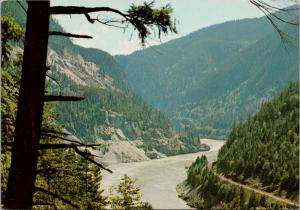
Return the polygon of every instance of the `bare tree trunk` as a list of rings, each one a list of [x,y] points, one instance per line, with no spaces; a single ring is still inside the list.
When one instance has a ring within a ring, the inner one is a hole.
[[[49,0],[42,1],[28,1],[27,22],[25,39],[24,56],[22,68],[22,74],[19,97],[15,133],[12,154],[12,161],[8,179],[7,190],[5,194],[4,208],[23,209],[32,208],[33,197],[37,166],[38,154],[38,150],[41,128],[43,109],[46,72],[46,63],[48,39],[49,21],[49,12],[50,4]]]

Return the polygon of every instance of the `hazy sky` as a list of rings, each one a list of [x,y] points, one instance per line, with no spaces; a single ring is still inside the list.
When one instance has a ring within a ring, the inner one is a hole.
[[[249,0],[161,0],[157,0],[155,5],[159,7],[170,3],[174,10],[173,17],[174,18],[179,21],[177,35],[169,35],[162,38],[162,42],[163,42],[186,35],[201,28],[230,20],[248,18],[262,16],[263,14],[255,7],[249,3]],[[106,26],[96,22],[97,23],[92,24],[87,21],[84,15],[57,15],[54,16],[65,29],[68,32],[91,35],[94,38],[90,40],[84,39],[73,39],[75,43],[87,47],[92,47],[101,49],[113,54],[127,54],[142,48],[136,32],[133,32],[133,36],[131,38],[132,29],[130,29],[125,32],[121,29]],[[122,11],[126,11],[132,3],[139,4],[143,3],[145,1],[137,0],[63,0],[52,0],[50,5],[66,5],[93,7],[98,6],[108,6],[118,9]],[[156,40],[149,40],[149,44],[160,44],[160,42],[157,38]],[[91,13],[91,17],[96,17],[98,13]]]

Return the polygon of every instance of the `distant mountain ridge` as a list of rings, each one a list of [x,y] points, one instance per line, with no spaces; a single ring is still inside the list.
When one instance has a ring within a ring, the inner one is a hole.
[[[169,120],[160,111],[143,101],[142,98],[136,95],[129,86],[126,78],[126,74],[121,67],[110,54],[98,49],[86,48],[73,44],[70,38],[58,36],[50,36],[48,46],[48,56],[47,63],[50,67],[47,79],[48,85],[47,94],[60,95],[76,95],[83,96],[85,99],[79,102],[63,102],[59,103],[55,110],[59,113],[58,123],[63,125],[68,131],[84,142],[103,142],[107,141],[109,146],[103,144],[104,148],[110,148],[115,151],[123,147],[118,145],[125,145],[127,149],[111,156],[117,156],[119,160],[137,160],[134,155],[139,157],[141,148],[152,157],[157,156],[161,156],[159,151],[169,155],[207,149],[198,139],[185,139],[184,134],[180,136],[176,134]],[[26,23],[25,13],[17,2],[11,1],[2,2],[2,15],[11,16],[22,26],[25,27]],[[50,30],[63,32],[64,30],[55,19],[50,18]],[[140,141],[138,148],[134,149],[135,145],[126,141]],[[119,135],[115,132],[123,133],[122,138],[114,138]],[[125,153],[130,155],[132,152],[132,157],[124,157]],[[119,143],[115,139],[127,142]],[[117,144],[115,145],[110,145],[111,142]],[[106,149],[99,150],[106,152]]]
[[[290,82],[298,78],[298,40],[294,43],[283,44],[275,30],[265,17],[232,21],[207,27],[185,36],[154,47],[138,51],[126,56],[114,56],[127,73],[129,82],[135,92],[148,102],[158,108],[170,118],[173,124],[179,129],[190,126],[194,133],[207,137],[226,138],[232,125],[256,111],[262,102],[284,87]],[[298,38],[298,30],[283,24],[280,26],[294,36]]]

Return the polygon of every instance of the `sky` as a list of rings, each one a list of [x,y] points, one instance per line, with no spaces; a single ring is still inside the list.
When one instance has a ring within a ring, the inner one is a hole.
[[[156,7],[160,7],[169,3],[174,10],[171,18],[176,19],[177,23],[178,34],[170,34],[160,39],[153,37],[147,41],[147,45],[157,45],[175,38],[178,38],[186,35],[192,32],[208,26],[232,20],[257,17],[261,16],[264,14],[246,0],[158,0],[154,3]],[[73,39],[73,42],[81,46],[97,48],[105,51],[113,55],[120,54],[129,54],[134,51],[144,48],[141,45],[137,35],[137,32],[130,28],[124,32],[124,29],[106,26],[99,23],[92,24],[88,22],[84,15],[55,15],[54,18],[58,20],[65,30],[70,33],[84,34],[93,36],[93,39]],[[126,11],[132,3],[137,5],[141,4],[146,0],[60,0],[51,0],[51,6],[83,6],[87,7],[106,6],[114,8],[122,11]],[[99,14],[111,17],[109,13],[90,13],[91,17],[97,17]]]

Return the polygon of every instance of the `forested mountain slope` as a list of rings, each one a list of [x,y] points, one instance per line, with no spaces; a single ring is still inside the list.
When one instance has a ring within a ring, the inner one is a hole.
[[[280,26],[294,38],[284,45],[276,32],[266,18],[255,18],[228,22],[205,28],[178,39],[150,48],[135,52],[127,56],[116,56],[117,61],[123,66],[128,75],[129,82],[135,92],[136,92],[146,100],[163,111],[177,128],[182,128],[189,125],[194,132],[203,136],[225,138],[234,122],[239,122],[248,115],[256,111],[261,103],[298,76],[298,32],[297,27],[291,28]]]
[[[293,83],[279,95],[275,97],[272,101],[263,103],[258,113],[248,119],[244,122],[234,128],[231,132],[228,140],[220,150],[218,156],[217,161],[210,167],[205,157],[198,158],[188,169],[186,182],[181,184],[179,188],[188,189],[183,191],[181,196],[192,205],[198,208],[210,208],[215,207],[223,209],[249,209],[255,207],[262,207],[270,209],[287,208],[295,208],[299,198],[299,165],[298,163],[299,157],[299,86],[298,81]],[[220,174],[239,183],[239,187],[225,181]],[[243,184],[253,189],[259,189],[260,193],[249,191],[249,188],[242,188]],[[275,196],[269,196],[270,194],[262,192],[268,192]],[[277,203],[277,200],[286,201]],[[282,198],[274,200],[273,197]]]
[[[43,114],[38,155],[34,180],[34,192],[32,196],[32,208],[35,209],[87,209],[125,208],[151,208],[150,203],[140,202],[140,189],[133,184],[136,182],[125,175],[118,187],[114,186],[118,193],[118,196],[104,196],[101,183],[102,177],[100,168],[110,171],[103,166],[103,159],[99,160],[92,157],[86,149],[89,145],[83,144],[75,137],[66,133],[62,125],[58,125],[56,121],[58,114],[54,111],[55,103],[45,103],[43,110]],[[6,16],[1,16],[1,44],[3,55],[1,62],[1,160],[1,207],[5,205],[10,186],[9,184],[14,156],[14,152],[12,145],[16,139],[14,138],[17,107],[19,96],[19,91],[21,76],[22,52],[17,52],[10,41],[21,42],[25,32],[20,25],[14,22],[13,18]],[[26,177],[23,183],[29,179],[18,167],[17,171],[22,177]],[[30,207],[20,207],[19,201],[13,202],[18,205],[20,209],[28,208]],[[123,145],[130,142],[122,140]],[[21,190],[29,188],[22,185]],[[24,169],[29,170],[28,164]],[[31,190],[25,190],[26,194]],[[131,202],[125,202],[125,198]],[[131,191],[129,196],[127,191]],[[26,149],[23,145],[22,149]],[[13,196],[17,196],[14,192]]]
[[[175,133],[169,121],[161,112],[144,102],[140,97],[133,93],[126,81],[126,74],[112,56],[105,52],[97,49],[86,48],[73,44],[69,38],[56,36],[50,36],[49,40],[48,61],[50,68],[48,72],[48,94],[59,95],[74,95],[83,96],[85,99],[79,102],[63,102],[58,104],[56,110],[59,114],[58,123],[64,125],[65,128],[85,142],[105,141],[111,139],[114,135],[123,140],[138,140],[142,141],[141,148],[148,150],[148,146],[151,145],[149,148],[156,148],[168,154],[174,154],[199,149],[200,141],[192,145],[182,141],[179,138]],[[25,14],[21,7],[16,2],[10,1],[2,2],[2,15],[11,16],[23,27],[26,23]],[[50,31],[65,31],[52,17],[50,20]]]
[[[260,111],[255,115],[233,129],[226,143],[219,152],[216,167],[218,172],[241,182],[247,182],[257,184],[256,181],[265,190],[278,193],[277,194],[298,199],[299,177],[299,165],[298,163],[299,157],[299,88],[298,82],[292,84],[282,93],[270,102],[262,104]]]

